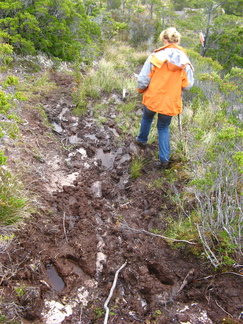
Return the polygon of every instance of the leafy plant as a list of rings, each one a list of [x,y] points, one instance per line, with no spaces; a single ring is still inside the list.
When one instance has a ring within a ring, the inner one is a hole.
[[[19,286],[14,287],[14,289],[18,297],[20,297],[24,295],[26,291],[26,287],[23,285]]]
[[[103,307],[96,307],[96,309],[95,307],[93,311],[94,313],[94,317],[95,319],[99,319],[100,318],[104,315],[105,311]]]
[[[7,87],[11,85],[17,85],[19,81],[17,77],[13,75],[9,75],[5,80],[3,84],[4,84],[4,87]]]
[[[1,109],[0,112],[6,113],[4,112],[6,112],[11,108],[10,99],[11,98],[10,95],[6,95],[1,89],[0,92],[0,105]]]
[[[4,151],[0,151],[0,165],[6,165],[7,158],[8,157],[4,156]]]
[[[2,31],[0,31],[0,58],[1,70],[6,70],[8,65],[12,62],[13,58],[12,59],[13,48],[12,46],[8,44],[8,34]]]

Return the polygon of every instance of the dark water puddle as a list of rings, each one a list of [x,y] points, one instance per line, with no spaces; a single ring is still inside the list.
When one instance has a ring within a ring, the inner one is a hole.
[[[48,263],[46,266],[46,270],[49,280],[50,283],[52,287],[55,291],[61,291],[65,286],[65,284],[61,277],[60,277],[53,264],[52,263]]]

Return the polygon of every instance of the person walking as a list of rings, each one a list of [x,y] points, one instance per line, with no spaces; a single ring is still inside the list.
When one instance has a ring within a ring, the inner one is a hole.
[[[143,94],[143,114],[140,126],[140,131],[136,139],[136,143],[145,148],[147,142],[153,120],[156,113],[158,114],[157,124],[159,148],[159,166],[166,169],[169,165],[170,157],[170,138],[169,127],[172,117],[178,115],[182,112],[182,91],[188,90],[192,87],[194,82],[193,71],[194,71],[184,48],[179,45],[181,37],[180,33],[174,27],[170,27],[161,32],[160,38],[164,46],[151,53],[145,62],[141,71],[138,76],[138,92]]]

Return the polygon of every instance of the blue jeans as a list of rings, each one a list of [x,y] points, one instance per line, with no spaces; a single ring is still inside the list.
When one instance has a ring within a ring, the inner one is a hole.
[[[159,149],[159,157],[160,161],[164,162],[168,162],[170,157],[170,139],[169,126],[171,122],[172,116],[161,114],[158,113],[157,127],[158,131]],[[144,107],[143,114],[140,127],[140,132],[137,138],[138,141],[144,144],[146,144],[148,140],[148,137],[154,117],[156,113],[150,110],[145,106]]]

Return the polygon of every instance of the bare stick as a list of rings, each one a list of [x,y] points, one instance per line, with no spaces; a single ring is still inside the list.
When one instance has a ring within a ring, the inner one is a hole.
[[[105,302],[104,307],[104,308],[106,311],[104,322],[104,324],[107,324],[108,320],[109,312],[108,304],[113,294],[114,290],[116,286],[117,281],[119,272],[126,266],[127,262],[127,261],[116,271],[113,283],[111,288],[110,291],[109,295]]]
[[[224,273],[219,273],[214,275],[210,275],[206,277],[200,278],[197,279],[197,281],[201,280],[205,280],[209,279],[214,278],[217,276],[230,274],[238,276],[243,277],[243,275],[240,274],[235,272],[222,272]]]
[[[232,318],[233,318],[233,316],[225,310],[224,310],[222,306],[220,305],[219,304],[216,299],[215,302],[217,305],[221,310]]]
[[[220,263],[213,252],[210,248],[209,244],[207,242],[205,238],[204,240],[204,236],[202,232],[201,234],[200,228],[198,224],[196,224],[199,236],[203,244],[204,250],[207,256],[215,268],[220,265]]]
[[[185,240],[179,240],[171,238],[161,235],[152,233],[143,229],[135,229],[125,224],[121,224],[122,227],[126,229],[131,230],[138,233],[142,233],[153,236],[159,237],[164,239],[173,241],[174,242],[182,242],[190,244],[196,244],[196,243]]]
[[[65,221],[66,215],[64,211],[63,218],[63,228],[65,237],[67,242],[68,242],[67,234],[65,226]]]
[[[82,324],[82,317],[83,309],[81,306],[80,315],[80,316],[78,324]]]
[[[194,268],[193,270],[192,268],[187,274],[183,281],[183,282],[178,291],[178,295],[188,283],[192,278],[195,272]]]

